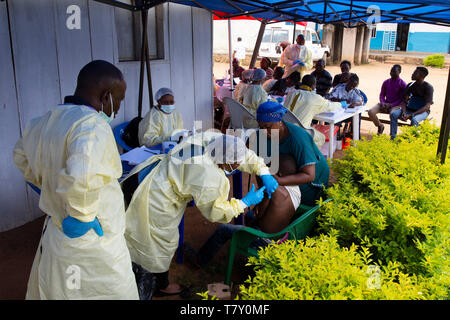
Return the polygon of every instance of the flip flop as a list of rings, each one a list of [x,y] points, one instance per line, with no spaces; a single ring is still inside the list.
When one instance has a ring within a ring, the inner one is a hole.
[[[187,291],[185,290],[189,288],[181,285],[179,285],[180,287],[180,291],[170,293],[161,291],[161,290],[158,291],[153,294],[154,297],[163,297],[170,296],[179,295],[183,294],[184,291]]]

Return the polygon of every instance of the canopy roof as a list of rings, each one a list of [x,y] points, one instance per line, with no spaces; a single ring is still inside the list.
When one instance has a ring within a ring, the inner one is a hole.
[[[170,2],[203,8],[222,18],[231,18],[241,16],[247,16],[268,21],[309,21],[324,24],[333,23],[331,24],[341,23],[348,27],[353,27],[360,24],[381,23],[428,23],[446,26],[450,26],[450,1],[446,0],[318,0],[287,1],[283,0],[134,0],[135,5],[129,5],[117,0],[95,0],[100,2],[118,6],[132,10],[139,10],[152,7],[165,2]]]

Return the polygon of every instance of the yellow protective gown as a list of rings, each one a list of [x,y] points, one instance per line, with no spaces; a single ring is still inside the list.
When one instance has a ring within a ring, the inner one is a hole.
[[[14,162],[24,175],[26,180],[41,188],[39,206],[48,216],[31,271],[26,295],[26,299],[139,299],[134,275],[132,271],[131,261],[124,237],[125,219],[123,196],[118,180],[122,173],[120,158],[111,128],[105,120],[94,110],[85,106],[61,105],[41,117],[32,120],[23,133],[23,138],[17,142],[14,152]],[[101,238],[92,229],[79,238],[69,238],[63,233],[61,223],[69,215],[86,223],[97,217],[105,234]]]
[[[150,110],[140,122],[139,125],[139,142],[141,146],[144,145],[148,147],[156,145],[161,143],[165,141],[169,141],[172,134],[175,130],[179,129],[183,129],[183,121],[181,116],[177,110],[175,110],[171,113],[167,114],[158,109],[158,107],[155,107]]]
[[[262,85],[256,84],[249,84],[248,89],[244,92],[243,99],[243,104],[255,117],[256,115],[256,111],[260,104],[265,102],[268,100],[268,96],[267,92],[263,89]]]
[[[314,130],[314,141],[319,148],[325,143],[326,136],[319,131],[311,127],[311,125],[314,115],[324,112],[332,111],[341,108],[341,102],[332,102],[313,92],[304,90],[296,90],[290,92],[286,97],[284,103],[284,107],[293,112],[305,128]]]
[[[156,161],[161,160],[138,186],[126,211],[127,221],[125,237],[133,261],[140,265],[150,272],[158,273],[168,271],[170,264],[178,245],[179,237],[178,227],[188,203],[194,198],[197,209],[211,222],[228,223],[232,218],[236,217],[244,211],[244,207],[241,201],[233,198],[229,200],[230,183],[223,170],[218,167],[209,156],[180,157],[180,150],[191,150],[191,141],[199,147],[205,146],[214,134],[201,136],[191,137],[177,146],[167,155],[160,155],[154,156],[137,166],[130,172],[130,176]],[[253,151],[248,150],[246,157],[239,169],[243,171],[258,175],[269,173],[269,169],[265,166],[263,159],[256,156]]]
[[[284,78],[288,77],[292,72],[297,71],[301,74],[301,80],[303,77],[304,73],[308,70],[312,68],[313,64],[312,57],[312,51],[305,46],[301,48],[296,44],[292,44],[287,47],[283,52],[280,58],[280,64],[285,66],[285,71],[283,77]],[[301,66],[297,64],[294,65],[294,61],[299,60],[305,63],[305,66]]]
[[[246,90],[249,84],[242,81],[237,84],[233,93],[233,98],[241,103],[242,103],[243,99],[243,94]]]

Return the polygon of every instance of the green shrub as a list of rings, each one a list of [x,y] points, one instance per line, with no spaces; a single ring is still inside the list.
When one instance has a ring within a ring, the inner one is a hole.
[[[440,54],[435,54],[425,57],[423,60],[424,65],[427,66],[435,67],[439,68],[443,68],[445,63],[445,59],[444,55]]]
[[[249,264],[255,267],[255,275],[247,280],[245,285],[240,286],[240,298],[246,300],[309,300],[315,299],[340,300],[372,300],[387,299],[391,300],[404,299],[425,299],[424,288],[418,285],[415,276],[408,276],[400,272],[397,264],[391,263],[386,267],[379,268],[371,261],[369,252],[365,247],[358,251],[354,244],[348,248],[341,248],[334,236],[321,235],[315,238],[309,238],[301,242],[287,241],[280,245],[271,245],[260,251],[258,258],[250,257]]]
[[[446,298],[450,287],[448,258],[450,248],[449,244],[450,178],[450,168],[449,164],[441,165],[436,158],[436,154],[439,129],[427,122],[420,126],[407,128],[395,141],[391,141],[385,136],[378,136],[369,141],[359,141],[357,146],[350,148],[342,159],[334,162],[333,168],[338,177],[335,185],[329,189],[329,195],[333,200],[332,204],[324,206],[318,219],[320,232],[336,234],[339,244],[350,248],[353,244],[366,246],[370,251],[374,260],[383,265],[398,263],[402,272],[417,275],[422,283],[438,298]]]

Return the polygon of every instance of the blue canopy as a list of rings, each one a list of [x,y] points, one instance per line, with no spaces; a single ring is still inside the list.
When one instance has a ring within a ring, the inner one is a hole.
[[[446,0],[346,0],[306,0],[298,1],[292,0],[288,1],[282,0],[135,0],[136,5],[130,5],[123,3],[119,0],[95,0],[97,1],[129,9],[134,11],[152,7],[165,2],[170,2],[203,8],[209,10],[223,18],[228,18],[240,16],[249,16],[268,21],[309,21],[324,24],[334,24],[341,23],[348,27],[353,27],[359,24],[382,23],[392,22],[397,23],[428,23],[446,26],[450,26],[450,1]]]

